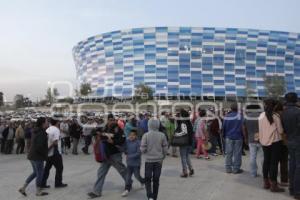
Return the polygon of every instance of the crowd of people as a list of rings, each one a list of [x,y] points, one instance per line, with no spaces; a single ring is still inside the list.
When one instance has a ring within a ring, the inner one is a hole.
[[[195,114],[183,109],[175,113],[162,112],[159,116],[152,116],[150,112],[137,115],[128,113],[123,117],[119,117],[109,114],[106,118],[88,117],[82,117],[79,122],[76,117],[72,120],[41,117],[35,122],[10,122],[2,121],[0,125],[1,153],[10,154],[15,150],[18,155],[26,152],[33,169],[32,173],[25,181],[24,185],[18,191],[26,197],[26,188],[32,180],[36,177],[36,196],[43,196],[49,194],[43,190],[51,187],[46,183],[52,166],[56,168],[55,183],[55,189],[69,186],[63,182],[63,154],[69,154],[78,155],[81,141],[83,146],[81,150],[84,154],[88,155],[93,152],[96,161],[101,163],[97,173],[97,178],[92,191],[87,195],[91,198],[97,198],[101,196],[106,175],[112,166],[116,169],[124,181],[124,191],[121,196],[128,196],[132,188],[132,174],[140,182],[141,186],[146,188],[146,195],[149,200],[157,200],[163,161],[167,156],[176,157],[180,156],[182,171],[179,177],[184,178],[192,177],[195,173],[191,157],[208,160],[215,156],[225,155],[225,172],[229,174],[243,174],[242,160],[245,149],[250,148],[250,172],[253,177],[259,176],[257,160],[259,151],[263,151],[263,187],[273,192],[285,192],[284,187],[289,187],[290,195],[300,200],[300,109],[297,105],[298,96],[294,93],[288,93],[285,97],[285,103],[272,99],[265,99],[264,104],[264,111],[248,106],[244,111],[240,110],[237,103],[232,104],[229,112],[222,119],[217,110],[206,108],[200,108]],[[145,175],[141,176],[140,171],[142,165],[142,156],[144,157]],[[126,165],[122,162],[124,154],[126,159]],[[280,167],[280,182],[277,181]],[[16,141],[17,147],[13,148]]]

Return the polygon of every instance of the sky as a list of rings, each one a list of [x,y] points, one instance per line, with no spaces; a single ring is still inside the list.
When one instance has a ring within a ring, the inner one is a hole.
[[[80,41],[94,35],[121,29],[155,26],[185,26],[251,28],[295,32],[300,32],[300,11],[300,0],[191,0],[0,0],[0,90],[4,93],[6,101],[12,101],[15,94],[22,94],[35,101],[44,97],[48,85],[57,81],[67,81],[76,84],[76,74],[72,54],[72,48]],[[68,90],[60,86],[62,94]]]

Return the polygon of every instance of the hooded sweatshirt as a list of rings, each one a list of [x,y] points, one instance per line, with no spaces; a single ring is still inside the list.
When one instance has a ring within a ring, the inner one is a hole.
[[[149,131],[144,135],[143,135],[141,143],[141,151],[144,155],[146,162],[162,162],[166,155],[168,150],[168,145],[166,137],[163,133],[158,131],[160,125],[159,120],[155,119],[150,119],[148,122],[148,129]]]

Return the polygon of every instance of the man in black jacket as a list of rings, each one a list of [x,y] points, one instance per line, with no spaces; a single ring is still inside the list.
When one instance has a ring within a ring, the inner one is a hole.
[[[100,197],[102,194],[102,190],[105,178],[111,166],[113,166],[119,173],[122,177],[124,181],[124,186],[125,184],[127,171],[125,166],[122,162],[122,154],[120,150],[121,146],[125,143],[125,136],[122,129],[118,127],[117,123],[116,123],[114,118],[113,115],[109,115],[108,118],[108,122],[104,129],[104,133],[101,139],[105,144],[105,152],[107,159],[103,162],[102,163],[98,171],[97,180],[94,186],[93,192],[88,193],[88,195],[91,199],[94,198]]]
[[[283,128],[288,140],[289,158],[290,156],[289,165],[289,177],[290,185],[289,187],[290,191],[290,195],[294,196],[296,200],[300,200],[300,108],[298,108],[296,104],[298,99],[297,94],[292,92],[291,93],[287,93],[285,96],[286,102],[286,107],[283,112],[282,116]]]
[[[15,130],[15,129],[12,122],[10,122],[8,126],[3,132],[3,138],[5,142],[5,154],[11,154],[13,150],[14,146]]]
[[[42,192],[41,187],[44,169],[44,161],[46,161],[48,156],[48,143],[47,134],[45,131],[48,126],[48,122],[47,122],[46,118],[42,117],[37,120],[37,126],[33,132],[31,147],[28,154],[28,159],[31,163],[33,169],[33,173],[27,178],[23,187],[19,189],[19,191],[22,195],[27,196],[27,195],[25,191],[30,182],[35,178],[36,178],[36,185],[37,189],[36,194],[38,196],[44,196],[49,194],[45,192]]]
[[[72,154],[74,155],[78,155],[78,145],[82,131],[82,129],[80,125],[78,123],[76,119],[73,119],[72,123],[70,127],[70,135],[72,138],[73,147]]]

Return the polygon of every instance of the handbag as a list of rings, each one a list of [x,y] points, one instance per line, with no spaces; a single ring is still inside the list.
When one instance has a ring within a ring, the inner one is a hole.
[[[185,123],[181,123],[181,125],[176,128],[178,129],[176,129],[172,139],[171,145],[174,146],[185,146],[189,145],[189,137],[188,133],[187,126]]]
[[[95,161],[101,163],[107,160],[107,157],[105,151],[105,143],[102,142],[100,138],[99,140],[98,137],[93,147],[94,149],[94,153]]]

